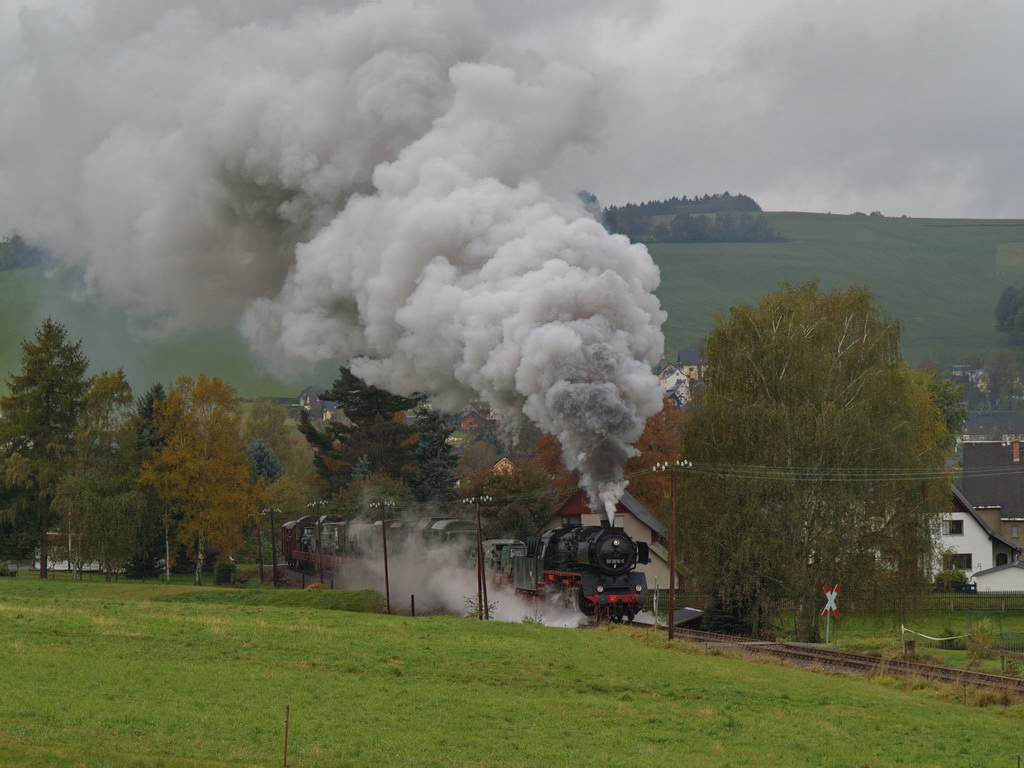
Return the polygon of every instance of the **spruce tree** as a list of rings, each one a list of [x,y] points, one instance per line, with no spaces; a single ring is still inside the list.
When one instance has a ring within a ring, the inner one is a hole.
[[[51,507],[55,492],[75,451],[74,440],[75,432],[91,382],[86,376],[88,361],[81,349],[81,342],[69,343],[66,327],[48,316],[30,338],[21,343],[21,371],[8,377],[8,395],[0,399],[0,442],[7,467],[8,495],[4,518],[17,518],[28,512],[36,528],[39,544],[40,579],[48,576],[48,531],[55,521],[51,517]]]
[[[419,435],[414,452],[416,471],[412,481],[413,494],[418,502],[453,503],[456,499],[456,481],[454,471],[458,461],[447,441],[453,430],[446,427],[443,418],[438,412],[431,409],[422,411],[418,425]]]

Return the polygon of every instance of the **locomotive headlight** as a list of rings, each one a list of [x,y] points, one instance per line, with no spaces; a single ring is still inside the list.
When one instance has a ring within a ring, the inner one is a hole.
[[[618,547],[620,544],[621,543],[619,539],[613,539],[613,543],[612,541],[613,546]]]
[[[640,592],[642,591],[642,585],[638,584],[635,587],[635,591],[639,593]]]
[[[598,585],[596,589],[597,592],[599,593],[603,593],[604,589],[605,588],[601,585]]]

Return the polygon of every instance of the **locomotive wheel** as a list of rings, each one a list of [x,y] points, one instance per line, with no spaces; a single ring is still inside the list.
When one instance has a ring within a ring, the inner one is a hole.
[[[581,587],[576,587],[573,592],[574,592],[575,603],[578,610],[585,615],[590,616],[594,615],[594,604],[585,598]]]

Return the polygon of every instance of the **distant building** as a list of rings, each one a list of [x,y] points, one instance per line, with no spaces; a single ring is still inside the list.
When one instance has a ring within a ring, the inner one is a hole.
[[[676,366],[692,381],[702,381],[704,373],[704,360],[699,349],[688,349],[678,351]]]
[[[968,419],[964,427],[962,438],[963,442],[1009,442],[1015,439],[1020,440],[1024,432],[1024,417],[1013,411],[973,411],[968,414]]]
[[[321,396],[329,392],[326,388],[314,385],[306,388],[301,392],[298,399],[300,407],[307,411],[312,421],[331,421],[338,413],[338,407],[336,402],[322,399]]]
[[[677,362],[666,364],[659,369],[656,375],[664,392],[664,396],[677,407],[687,407],[691,401],[693,393],[703,384],[704,365],[703,360],[698,350],[683,350],[678,353]]]
[[[491,474],[498,474],[506,476],[514,473],[516,468],[513,462],[508,457],[503,457],[494,464],[491,469]]]

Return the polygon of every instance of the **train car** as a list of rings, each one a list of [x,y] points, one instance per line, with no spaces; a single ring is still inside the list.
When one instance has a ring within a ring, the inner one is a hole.
[[[503,578],[507,581],[511,580],[513,558],[526,555],[526,546],[523,541],[516,539],[490,539],[482,542],[484,557],[484,565],[487,572],[496,582]]]
[[[634,541],[623,529],[609,526],[581,526],[575,525],[547,531],[526,541],[526,554],[511,559],[513,585],[520,594],[535,597],[551,596],[576,605],[582,613],[596,617],[631,621],[646,604],[647,593],[646,576],[635,567],[649,562],[649,549],[646,543]]]
[[[291,567],[298,567],[309,562],[311,533],[316,529],[318,518],[312,515],[308,515],[292,521],[285,522],[281,527],[281,551],[283,560]]]

